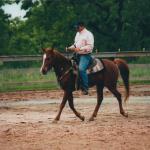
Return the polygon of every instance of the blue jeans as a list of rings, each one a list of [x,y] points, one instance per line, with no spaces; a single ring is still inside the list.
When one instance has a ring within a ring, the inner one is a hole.
[[[83,54],[85,55],[80,55],[79,64],[79,73],[81,80],[81,88],[84,90],[88,90],[88,76],[86,72],[86,71],[89,66],[89,64],[90,66],[92,62],[92,58],[90,54]]]

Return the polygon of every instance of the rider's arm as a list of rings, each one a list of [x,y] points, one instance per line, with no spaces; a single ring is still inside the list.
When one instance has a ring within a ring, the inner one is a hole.
[[[74,44],[68,47],[67,49],[70,50],[74,51],[76,47],[76,44],[75,44],[78,37],[78,33],[77,32],[74,40]]]
[[[67,48],[72,49],[76,48],[75,44],[71,45],[70,47]]]

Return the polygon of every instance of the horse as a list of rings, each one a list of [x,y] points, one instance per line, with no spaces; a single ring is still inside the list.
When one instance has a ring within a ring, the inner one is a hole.
[[[120,112],[124,117],[128,117],[128,113],[125,112],[122,105],[122,98],[121,94],[117,89],[117,81],[120,73],[124,84],[125,90],[125,97],[124,101],[126,101],[129,97],[130,92],[129,81],[129,68],[126,62],[122,59],[117,58],[112,61],[107,59],[101,59],[102,63],[103,61],[104,68],[103,70],[96,73],[93,73],[88,75],[89,83],[89,87],[97,86],[96,87],[97,95],[97,103],[95,107],[94,111],[89,119],[89,121],[93,121],[97,115],[98,111],[103,100],[103,91],[104,87],[108,88],[109,91],[117,98],[119,105]],[[43,53],[44,51],[43,58],[43,63],[40,70],[43,75],[44,75],[53,68],[57,78],[57,80],[61,88],[64,92],[63,98],[62,101],[60,105],[59,111],[57,115],[54,120],[54,122],[57,122],[60,118],[63,109],[67,101],[68,101],[70,107],[76,116],[82,120],[83,122],[86,118],[80,114],[76,109],[74,105],[73,92],[75,91],[76,77],[72,68],[72,64],[71,59],[67,58],[62,54],[58,51],[53,48],[43,48]]]

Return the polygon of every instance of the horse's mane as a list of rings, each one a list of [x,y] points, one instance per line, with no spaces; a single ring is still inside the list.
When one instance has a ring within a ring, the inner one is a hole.
[[[54,50],[54,53],[56,57],[64,60],[64,61],[67,60],[65,61],[69,61],[71,60],[67,58],[61,53],[57,50]]]
[[[58,62],[62,64],[61,65],[63,64],[61,63],[71,65],[71,60],[70,59],[65,57],[63,54],[56,50],[53,51],[54,53],[55,58],[57,58]],[[59,63],[59,65],[60,65],[60,64]]]

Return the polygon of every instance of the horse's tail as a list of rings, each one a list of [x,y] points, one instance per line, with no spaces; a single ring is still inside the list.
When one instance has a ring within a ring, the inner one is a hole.
[[[122,77],[126,92],[124,101],[128,101],[127,100],[129,97],[130,92],[129,81],[129,68],[127,64],[124,60],[120,59],[115,59],[114,62],[118,67],[120,72],[121,76]]]

